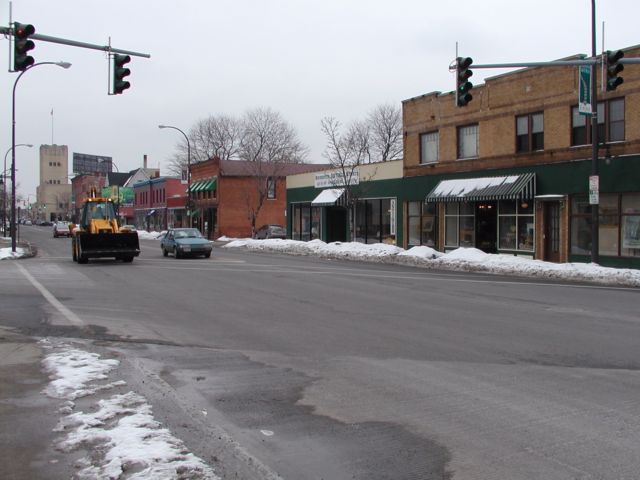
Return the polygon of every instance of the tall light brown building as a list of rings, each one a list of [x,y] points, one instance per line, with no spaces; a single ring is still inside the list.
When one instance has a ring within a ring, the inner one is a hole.
[[[36,189],[37,201],[37,218],[41,220],[52,221],[59,219],[68,220],[71,214],[71,185],[69,181],[68,154],[68,147],[64,145],[40,145],[40,173],[39,184]]]

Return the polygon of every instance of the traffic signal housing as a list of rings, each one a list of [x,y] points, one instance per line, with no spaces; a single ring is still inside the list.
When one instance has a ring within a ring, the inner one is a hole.
[[[28,38],[35,33],[35,29],[33,25],[14,22],[14,28],[13,32],[14,42],[14,71],[24,71],[32,65],[34,64],[34,58],[27,53],[35,47],[35,43]]]
[[[609,51],[606,52],[606,71],[607,75],[606,86],[606,91],[613,91],[624,82],[624,79],[618,75],[624,70],[624,65],[620,61],[624,56],[624,52],[621,50],[613,52]]]
[[[129,76],[131,72],[129,68],[123,66],[131,61],[131,57],[128,55],[113,54],[113,59],[113,94],[122,94],[124,90],[130,88],[130,82],[123,79],[128,76]]]
[[[470,68],[470,67],[473,62],[472,58],[468,57],[457,57],[456,62],[456,105],[460,107],[465,106],[471,101],[473,97],[470,92],[473,86],[473,84],[468,79],[474,74]]]

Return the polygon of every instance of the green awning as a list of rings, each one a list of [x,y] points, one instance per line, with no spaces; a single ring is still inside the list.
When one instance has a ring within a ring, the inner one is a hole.
[[[197,181],[193,183],[190,186],[189,192],[191,192],[191,193],[199,191],[200,188],[202,183],[204,182],[201,181]]]
[[[449,202],[472,201],[510,200],[527,199],[533,199],[536,193],[536,180],[534,172],[525,174],[495,177],[489,177],[443,180],[426,196],[425,202]]]
[[[216,179],[212,179],[212,180],[205,181],[203,186],[201,189],[201,191],[211,191],[215,190],[216,186]]]

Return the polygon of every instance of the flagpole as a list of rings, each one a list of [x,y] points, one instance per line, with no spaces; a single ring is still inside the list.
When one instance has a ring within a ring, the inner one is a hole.
[[[52,107],[51,112],[51,137],[52,135],[51,145],[54,145],[54,112]]]

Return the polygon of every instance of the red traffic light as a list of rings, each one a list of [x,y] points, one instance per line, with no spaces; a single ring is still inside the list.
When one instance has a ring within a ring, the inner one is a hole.
[[[14,33],[15,37],[22,39],[26,38],[35,33],[35,29],[33,25],[29,24],[22,24],[14,21]]]

